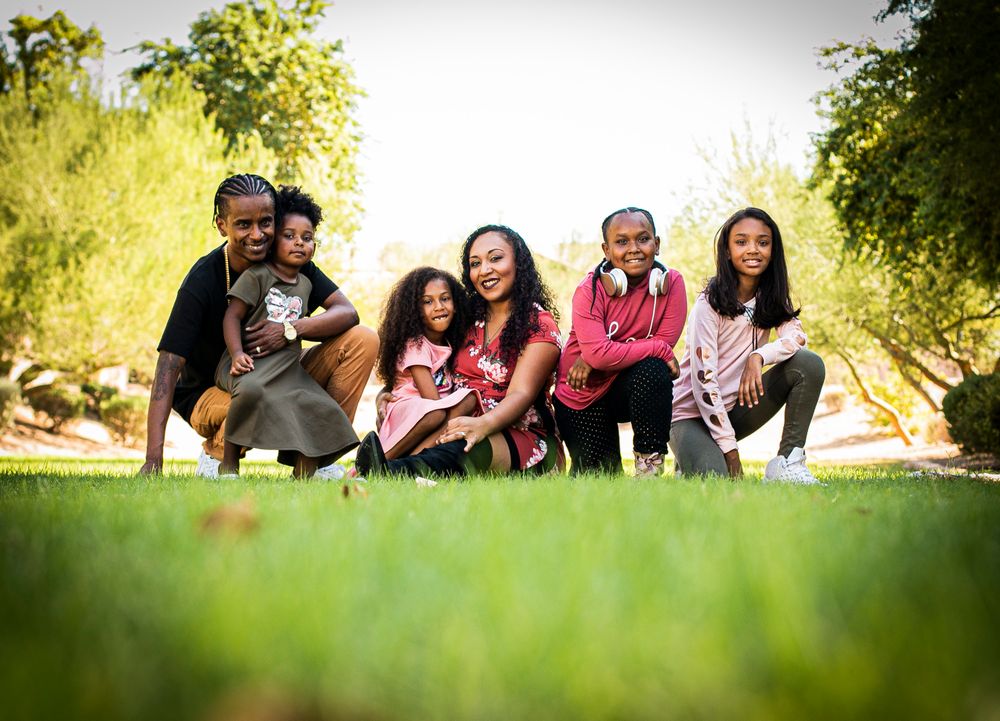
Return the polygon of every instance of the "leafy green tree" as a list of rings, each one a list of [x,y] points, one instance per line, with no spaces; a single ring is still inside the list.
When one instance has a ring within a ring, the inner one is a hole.
[[[709,173],[704,185],[713,190],[697,192],[669,231],[669,261],[684,273],[691,298],[704,287],[704,278],[714,272],[714,233],[733,211],[750,204],[765,208],[780,226],[786,251],[794,298],[803,308],[803,321],[811,342],[830,362],[838,358],[850,370],[867,401],[894,417],[898,433],[906,436],[905,423],[891,403],[878,397],[871,382],[871,369],[888,367],[895,377],[892,385],[907,389],[936,412],[940,409],[939,397],[962,377],[988,370],[1000,358],[999,308],[987,290],[962,273],[918,262],[905,271],[845,251],[843,235],[826,186],[806,183],[791,167],[778,162],[773,139],[757,146],[748,132],[744,137],[734,137],[729,157],[720,162],[707,158]]]
[[[850,249],[899,268],[898,279],[903,280],[909,272],[921,277],[923,262],[969,277],[994,292],[1000,280],[1000,185],[995,180],[995,163],[1000,154],[1000,72],[1000,17],[994,0],[891,0],[879,19],[895,14],[907,14],[913,26],[899,48],[880,48],[870,41],[855,45],[841,43],[822,52],[842,78],[818,98],[829,127],[815,138],[817,156],[813,180],[827,188]]]
[[[0,361],[8,362],[15,357],[83,376],[97,368],[125,363],[148,373],[152,368],[156,343],[183,275],[195,259],[220,242],[211,220],[211,197],[221,178],[249,162],[270,173],[276,161],[261,145],[244,144],[227,154],[226,140],[202,111],[204,98],[186,86],[127,88],[113,107],[103,107],[95,93],[68,73],[55,72],[47,84],[44,102],[32,101],[37,112],[32,116],[27,98],[19,92],[0,96],[0,217],[5,219],[0,235]]]
[[[286,9],[275,0],[243,0],[201,14],[192,24],[186,45],[147,41],[137,46],[148,60],[133,70],[134,79],[152,76],[173,79],[183,72],[182,80],[205,95],[205,113],[213,115],[231,147],[256,133],[278,159],[276,181],[302,183],[322,203],[328,224],[343,238],[350,238],[356,228],[358,210],[356,154],[361,135],[353,114],[360,91],[353,83],[353,71],[343,57],[341,41],[330,43],[313,36],[328,2],[321,0],[293,0]]]
[[[7,94],[20,85],[27,98],[36,89],[46,87],[55,74],[68,71],[81,77],[86,75],[81,62],[87,58],[99,59],[103,56],[104,42],[100,32],[93,26],[85,30],[76,25],[60,10],[47,18],[43,19],[21,14],[12,19],[7,41],[0,44],[0,93]]]

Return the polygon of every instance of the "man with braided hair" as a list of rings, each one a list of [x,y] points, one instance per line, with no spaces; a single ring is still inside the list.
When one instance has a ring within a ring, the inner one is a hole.
[[[222,181],[215,196],[213,220],[225,243],[196,261],[182,283],[160,342],[147,419],[148,434],[146,460],[139,473],[159,473],[162,469],[165,430],[171,407],[205,439],[196,474],[215,478],[223,452],[225,420],[231,397],[214,385],[215,370],[225,347],[222,326],[229,290],[243,271],[266,258],[276,228],[277,192],[267,180],[254,174],[237,174]],[[297,338],[321,342],[304,353],[300,363],[340,406],[351,422],[377,356],[378,335],[360,324],[356,309],[336,285],[310,261],[301,271],[313,284],[307,311],[296,321],[282,324],[264,320],[245,329],[245,351],[254,358],[269,356]],[[329,466],[316,472],[321,478],[334,472]],[[320,306],[325,312],[309,317]]]

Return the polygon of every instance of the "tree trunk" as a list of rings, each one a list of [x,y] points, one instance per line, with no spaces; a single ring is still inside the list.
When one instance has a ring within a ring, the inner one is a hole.
[[[865,401],[877,408],[888,417],[895,433],[908,446],[913,446],[913,438],[904,427],[899,413],[891,404],[875,395],[867,386],[861,378],[854,364],[848,356],[842,352],[836,353],[845,361],[852,376],[858,385]]]

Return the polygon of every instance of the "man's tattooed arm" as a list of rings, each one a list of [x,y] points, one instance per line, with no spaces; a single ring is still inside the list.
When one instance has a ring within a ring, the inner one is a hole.
[[[161,350],[156,365],[147,418],[147,446],[145,463],[140,470],[140,474],[159,474],[162,469],[165,431],[172,404],[174,393],[181,369],[185,363],[185,359],[177,355]]]

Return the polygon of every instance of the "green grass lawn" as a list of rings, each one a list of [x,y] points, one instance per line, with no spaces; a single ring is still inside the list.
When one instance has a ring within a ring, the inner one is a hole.
[[[288,481],[274,465],[258,465],[239,481],[209,482],[183,474],[186,466],[154,481],[134,477],[137,463],[53,463],[0,461],[0,703],[3,719],[236,719],[248,708],[272,714],[253,718],[467,719],[631,719],[1000,718],[1000,485],[910,476],[897,469],[820,467],[824,489],[764,486],[754,474],[736,484],[724,479],[636,481],[624,477],[519,479],[480,478],[422,489],[409,482],[382,480],[367,483],[368,495],[343,496],[341,484]],[[250,497],[259,526],[249,533],[206,534],[201,521],[209,510]]]

